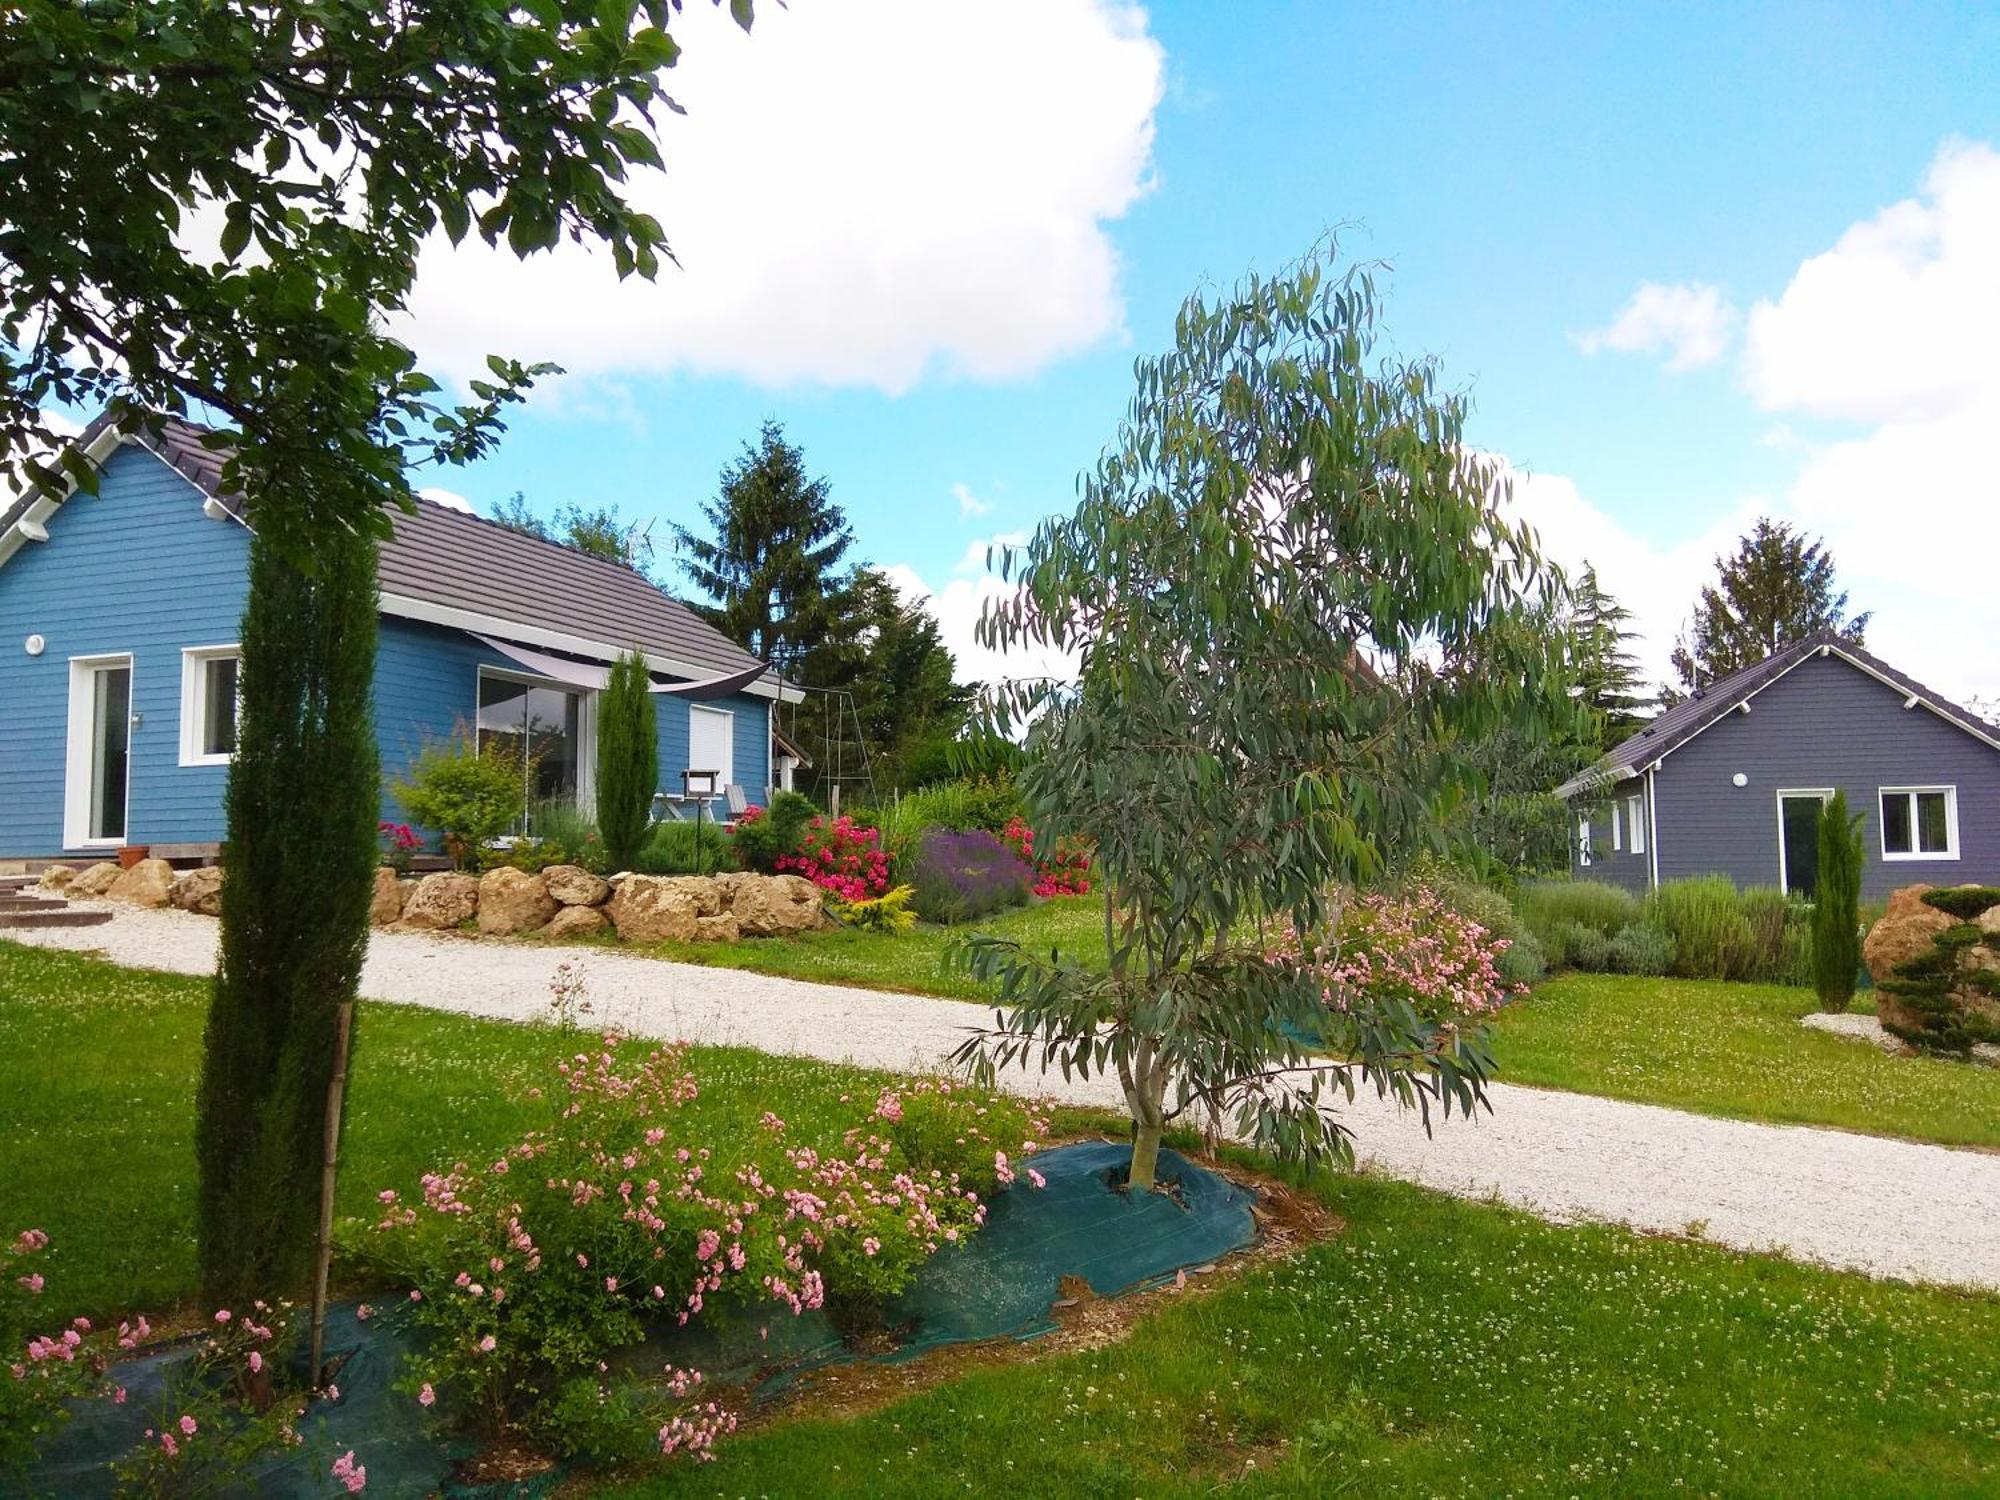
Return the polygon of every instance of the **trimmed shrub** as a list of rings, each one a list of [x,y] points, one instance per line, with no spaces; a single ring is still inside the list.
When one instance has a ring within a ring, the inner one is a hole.
[[[1496,961],[1495,969],[1500,980],[1510,988],[1521,989],[1539,983],[1548,973],[1549,965],[1540,941],[1532,934],[1524,930],[1508,941],[1508,945]]]
[[[768,874],[778,872],[778,861],[799,851],[806,829],[816,810],[808,798],[796,792],[780,791],[773,795],[768,808],[750,807],[737,822],[730,835],[730,846],[737,864],[745,870]]]
[[[1865,852],[1859,815],[1850,817],[1844,792],[1837,791],[1823,807],[1818,832],[1818,877],[1810,944],[1813,984],[1823,1005],[1832,1012],[1846,1011],[1853,998],[1861,956],[1859,898]]]
[[[1964,886],[1960,887],[1935,889],[1925,893],[1921,898],[1925,904],[1965,921],[1973,920],[1995,905],[2000,905],[2000,889],[1982,886]]]
[[[655,824],[646,844],[639,853],[633,867],[640,873],[655,875],[675,875],[713,873],[730,865],[730,842],[727,832],[714,823],[696,824],[672,821]]]
[[[858,930],[894,934],[908,931],[916,925],[917,913],[910,907],[916,890],[908,884],[897,886],[880,896],[861,901],[847,902],[836,899],[828,902],[828,910],[839,922]]]
[[[1607,954],[1608,966],[1613,972],[1630,975],[1663,976],[1669,972],[1674,956],[1673,943],[1663,932],[1642,923],[1635,923],[1620,930],[1611,940]]]
[[[657,719],[648,672],[636,652],[619,655],[597,705],[596,815],[609,862],[616,869],[628,868],[646,842],[654,795],[658,787]]]
[[[462,868],[473,868],[481,845],[514,829],[521,821],[526,807],[525,780],[519,759],[497,744],[478,749],[471,731],[462,725],[448,741],[424,746],[405,777],[393,784],[392,792],[412,822],[441,834],[446,852]]]
[[[1609,972],[1611,965],[1612,937],[1593,927],[1571,921],[1559,924],[1557,930],[1562,958],[1558,966],[1591,973]]]
[[[950,924],[974,920],[1004,908],[1026,904],[1034,879],[1032,867],[996,835],[985,830],[934,829],[926,835],[911,870],[916,910],[927,921]]]
[[[1647,903],[1649,921],[1672,941],[1674,958],[1669,973],[1682,978],[1738,979],[1747,974],[1755,949],[1755,940],[1736,887],[1726,876],[1712,875],[1666,882],[1657,889]]]

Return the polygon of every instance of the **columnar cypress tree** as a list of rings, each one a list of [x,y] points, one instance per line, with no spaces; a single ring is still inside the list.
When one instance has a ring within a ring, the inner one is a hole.
[[[644,840],[654,793],[658,789],[657,718],[643,659],[635,653],[619,656],[598,702],[596,785],[596,812],[599,831],[614,869],[630,869]]]
[[[1843,791],[1836,791],[1823,807],[1818,830],[1818,866],[1812,926],[1816,991],[1828,1011],[1844,1012],[1852,1001],[1860,959],[1859,900],[1864,850],[1859,830],[1859,818],[1850,816]]]
[[[207,1296],[221,1304],[300,1288],[313,1263],[329,1082],[339,1064],[342,1012],[353,1000],[367,943],[367,913],[377,861],[378,769],[370,693],[376,641],[376,542],[370,534],[336,527],[313,551],[309,572],[260,533],[251,542],[249,603],[242,624],[241,722],[227,794],[228,839],[220,957],[208,1022],[197,1120],[199,1257]],[[301,871],[310,871],[311,900],[301,899]]]

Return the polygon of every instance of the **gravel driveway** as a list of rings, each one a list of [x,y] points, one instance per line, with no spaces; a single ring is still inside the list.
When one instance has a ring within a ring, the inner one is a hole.
[[[2000,1289],[2000,1156],[1813,1128],[1754,1124],[1589,1096],[1495,1084],[1491,1116],[1438,1122],[1428,1138],[1417,1118],[1373,1099],[1359,1100],[1342,1115],[1357,1133],[1361,1158],[1384,1172],[1461,1196],[1498,1199],[1555,1220],[1602,1219],[1665,1232],[1699,1232],[1713,1242],[1882,1275]],[[597,1021],[637,1034],[731,1045],[899,1071],[933,1070],[986,1013],[962,1002],[884,993],[662,961],[602,949],[529,946],[416,933],[376,932],[361,983],[367,997],[501,1019],[525,1019],[543,1010],[552,971],[566,959],[583,966]],[[40,945],[98,952],[121,964],[187,973],[208,973],[215,960],[217,923],[179,912],[119,909],[110,925],[8,934]],[[1083,1104],[1118,1106],[1115,1085],[1015,1072],[1005,1086]]]

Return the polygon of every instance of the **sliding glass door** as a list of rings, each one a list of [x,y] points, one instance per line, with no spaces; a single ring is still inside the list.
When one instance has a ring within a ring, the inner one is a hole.
[[[64,842],[67,847],[122,844],[128,841],[129,775],[131,754],[133,662],[129,655],[71,659],[71,667]]]

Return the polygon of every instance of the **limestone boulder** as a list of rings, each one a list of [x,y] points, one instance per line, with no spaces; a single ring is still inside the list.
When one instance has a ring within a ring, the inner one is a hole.
[[[546,925],[558,912],[560,904],[551,894],[542,876],[503,866],[487,872],[478,883],[478,930],[485,935],[510,936],[536,930]]]
[[[699,917],[696,922],[695,940],[699,942],[715,941],[724,942],[735,942],[741,935],[739,923],[733,913],[723,912],[715,915]]]
[[[1878,985],[1892,976],[1898,965],[1929,952],[1937,935],[1955,924],[1956,919],[1924,903],[1921,896],[1935,887],[1922,883],[1898,889],[1890,897],[1885,915],[1872,926],[1863,943],[1863,958],[1870,975]]]
[[[729,909],[743,937],[779,936],[811,931],[823,925],[822,890],[804,877],[787,874],[774,876],[744,875],[733,877],[729,888]]]
[[[62,892],[72,885],[80,872],[74,867],[66,865],[52,865],[42,871],[37,883],[40,890],[48,892]]]
[[[403,926],[426,930],[439,930],[455,928],[476,914],[479,906],[480,881],[471,875],[458,872],[438,872],[424,877],[418,881],[405,902],[401,919]]]
[[[103,898],[124,872],[118,864],[110,862],[101,862],[88,867],[75,876],[68,886],[66,893],[72,897]]]
[[[220,866],[203,866],[183,872],[174,881],[171,894],[172,904],[179,909],[207,916],[220,916],[224,873]]]
[[[711,881],[707,897],[708,911],[694,877],[662,877],[629,874],[616,881],[613,893],[605,910],[620,937],[628,941],[693,941],[701,917],[717,915],[716,898]]]
[[[375,872],[374,885],[370,908],[370,922],[376,926],[387,926],[401,919],[406,899],[416,882],[405,882],[399,879],[395,870],[387,866],[378,866]]]
[[[611,895],[610,882],[578,865],[550,865],[542,873],[549,895],[561,905],[595,907],[604,904]]]
[[[166,860],[149,858],[140,860],[119,874],[104,893],[107,898],[143,907],[158,908],[167,906],[171,900],[175,879],[171,865]]]
[[[570,904],[560,906],[553,918],[537,934],[544,938],[558,940],[572,939],[601,932],[609,928],[611,924],[603,909],[595,905]]]

